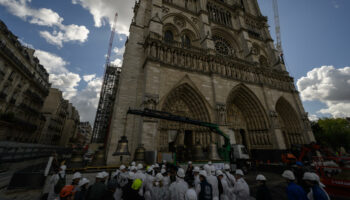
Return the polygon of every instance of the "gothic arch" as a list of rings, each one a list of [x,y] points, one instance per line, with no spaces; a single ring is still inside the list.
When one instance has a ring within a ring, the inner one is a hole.
[[[195,35],[196,40],[197,39],[200,39],[200,35],[198,27],[189,19],[184,15],[180,13],[171,13],[164,16],[163,16],[162,20],[161,20],[163,24],[169,24],[167,23],[176,24],[176,21],[178,21],[180,22],[179,26],[181,29],[184,28],[190,29]],[[182,26],[181,21],[185,22],[184,23]],[[187,25],[188,23],[188,27]]]
[[[297,113],[290,103],[283,97],[281,97],[277,102],[275,107],[276,113],[277,111],[278,118],[284,137],[287,148],[289,148],[294,144],[304,144],[304,140],[302,136],[302,125],[300,121]]]
[[[239,56],[241,51],[242,51],[241,46],[240,46],[238,41],[234,39],[233,35],[230,33],[226,31],[221,29],[222,28],[215,28],[213,29],[212,30],[212,37],[218,36],[223,38],[228,41],[230,46],[235,50],[236,56]]]
[[[170,91],[163,101],[161,107],[161,111],[166,112],[177,115],[206,122],[210,122],[210,114],[206,105],[206,103],[201,94],[194,89],[191,85],[187,83],[183,83]],[[180,146],[184,144],[185,139],[188,134],[184,134],[185,130],[191,132],[191,145],[193,145],[197,142],[200,142],[201,145],[205,147],[211,143],[212,138],[208,129],[202,127],[186,124],[175,122],[160,120],[159,128],[160,134],[159,132],[158,151],[168,151],[168,143],[171,132],[179,136],[177,136],[176,144]]]
[[[244,144],[242,137],[246,138],[245,144],[251,149],[269,148],[272,144],[271,139],[268,133],[269,126],[269,122],[265,110],[257,96],[248,88],[245,85],[241,84],[232,89],[227,99],[227,119],[229,128],[235,131],[237,140]],[[244,135],[242,135],[242,131],[244,131]]]

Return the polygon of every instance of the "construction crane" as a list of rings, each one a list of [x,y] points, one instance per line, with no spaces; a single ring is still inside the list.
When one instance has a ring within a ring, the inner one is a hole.
[[[276,36],[276,49],[278,50],[282,63],[284,63],[284,58],[282,46],[281,33],[280,21],[279,14],[278,4],[278,0],[272,0],[274,13],[275,28]]]
[[[103,82],[100,94],[100,97],[95,119],[92,138],[92,143],[106,143],[108,136],[109,128],[111,120],[114,104],[114,100],[118,86],[121,69],[122,68],[111,65],[110,60],[116,28],[118,13],[116,13],[113,21],[111,34],[109,42],[108,51],[106,59],[106,64],[104,74]]]
[[[112,30],[110,38],[108,51],[106,59],[106,67],[110,62],[110,58],[113,45],[114,38],[115,34],[116,26],[117,23],[118,13],[116,12],[112,26]]]

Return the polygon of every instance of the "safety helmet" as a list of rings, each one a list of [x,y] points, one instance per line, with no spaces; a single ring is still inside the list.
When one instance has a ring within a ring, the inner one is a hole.
[[[142,185],[142,181],[139,179],[135,179],[131,187],[133,190],[139,190],[140,189]]]

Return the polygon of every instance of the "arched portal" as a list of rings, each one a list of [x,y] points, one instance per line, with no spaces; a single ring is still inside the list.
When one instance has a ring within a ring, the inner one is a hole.
[[[272,147],[272,142],[270,136],[268,132],[269,126],[268,119],[265,111],[259,100],[255,95],[250,89],[243,85],[239,85],[234,88],[231,92],[228,98],[227,103],[227,119],[229,128],[235,132],[236,140],[238,143],[246,145],[250,149],[267,149]]]
[[[302,128],[301,123],[296,112],[290,104],[285,98],[282,97],[277,101],[276,106],[276,110],[283,135],[284,135],[285,142],[288,149],[294,144],[304,144],[304,140],[302,136]]]
[[[198,141],[203,147],[207,147],[210,143],[210,142],[216,138],[211,137],[210,131],[206,128],[198,126],[176,122],[161,120],[159,128],[160,130],[158,146],[158,151],[165,152],[172,151],[174,146],[193,147]],[[209,112],[201,95],[193,88],[188,84],[182,84],[171,91],[166,97],[162,106],[162,111],[170,113],[176,115],[206,122],[210,122]]]

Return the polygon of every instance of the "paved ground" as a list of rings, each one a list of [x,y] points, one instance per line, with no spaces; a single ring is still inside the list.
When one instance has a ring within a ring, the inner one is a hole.
[[[9,191],[5,189],[0,189],[0,200],[39,200],[42,193],[47,192],[47,186],[42,190],[11,190]],[[272,172],[267,172],[262,174],[264,174],[268,180],[267,185],[271,191],[274,200],[283,200],[287,199],[285,194],[286,182],[281,178],[280,174],[270,173]],[[250,187],[251,192],[251,196],[254,197],[256,190],[256,183],[255,178],[257,174],[256,172],[250,172],[245,178]],[[95,174],[84,174],[84,177],[88,178],[89,180],[93,182]],[[340,198],[332,197],[331,200],[345,200],[350,198]],[[71,175],[67,175],[67,180],[71,180]]]

